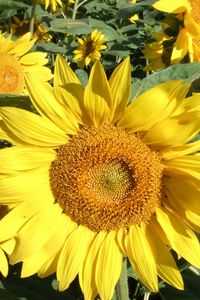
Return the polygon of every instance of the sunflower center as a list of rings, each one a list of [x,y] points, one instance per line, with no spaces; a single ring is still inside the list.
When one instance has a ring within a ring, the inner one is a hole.
[[[56,160],[52,162],[50,169],[50,182],[52,191],[56,200],[68,216],[77,223],[86,226],[96,232],[103,230],[109,231],[118,229],[122,227],[127,227],[133,224],[139,224],[143,221],[147,222],[160,204],[161,192],[162,167],[159,155],[142,142],[142,140],[122,129],[106,125],[99,128],[90,127],[82,129],[78,135],[72,137],[68,143],[59,147],[57,151],[57,156]]]
[[[90,40],[86,42],[84,52],[85,52],[85,56],[88,56],[94,52],[96,46],[94,42],[91,40]]]
[[[14,56],[6,54],[1,54],[0,57],[0,93],[3,94],[19,94],[23,92],[24,86],[24,76],[22,67],[19,62]]]

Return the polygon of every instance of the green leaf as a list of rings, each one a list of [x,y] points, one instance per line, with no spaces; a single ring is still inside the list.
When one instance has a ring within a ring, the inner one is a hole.
[[[75,69],[75,73],[79,79],[82,85],[83,86],[85,87],[88,81],[88,76],[87,72],[82,69],[77,69],[76,71]]]
[[[89,34],[92,30],[91,26],[84,22],[79,20],[63,19],[55,19],[51,22],[51,26],[49,29],[50,31],[63,33],[67,33],[73,35]]]
[[[67,51],[66,46],[60,46],[52,42],[47,42],[49,43],[37,43],[36,45],[36,49],[39,51],[43,51],[53,53],[61,53],[66,54]]]
[[[121,7],[118,11],[116,17],[118,19],[126,19],[135,14],[142,12],[144,9],[144,7],[153,6],[151,5],[157,1],[155,0],[145,0],[147,1],[143,1],[136,3],[129,3]]]
[[[136,85],[134,81],[132,84],[132,94],[133,98],[131,99],[134,99],[141,94],[147,90],[163,82],[170,80],[182,80],[185,82],[192,82],[200,78],[200,63],[190,63],[186,64],[179,64],[171,66],[163,70],[156,72],[149,76],[139,82],[137,80]]]
[[[0,94],[0,107],[4,106],[8,106],[15,107],[23,109],[30,111],[35,112],[35,110],[28,96],[14,95],[8,95]]]
[[[0,10],[4,10],[9,8],[14,9],[28,8],[31,5],[26,4],[23,2],[19,1],[5,0],[1,0],[0,3]]]
[[[5,20],[11,17],[16,15],[17,13],[17,9],[5,9],[0,12],[0,16],[1,20],[5,19]]]
[[[80,288],[78,284],[78,280],[75,280],[65,292],[59,292],[56,288],[55,280],[55,276],[51,276],[46,278],[41,279],[36,276],[32,276],[27,278],[19,278],[15,277],[10,277],[7,279],[1,279],[2,290],[7,291],[2,293],[7,293],[11,298],[0,298],[0,300],[73,300],[83,300],[83,297]],[[0,295],[1,297],[1,292]]]

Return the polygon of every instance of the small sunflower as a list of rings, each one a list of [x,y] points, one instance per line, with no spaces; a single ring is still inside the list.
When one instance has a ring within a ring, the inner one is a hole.
[[[48,33],[48,31],[46,27],[42,24],[42,21],[35,18],[34,21],[34,27],[33,34],[33,38],[37,38],[37,41],[42,42],[47,42],[51,41],[52,37],[52,35]],[[29,30],[29,26],[30,20],[28,19],[20,20],[18,17],[14,16],[13,19],[13,23],[12,21],[11,26],[12,34],[16,36],[21,36],[28,32]]]
[[[60,0],[37,0],[37,2],[43,5],[45,5],[45,10],[47,10],[50,6],[50,8],[52,12],[56,12],[56,11],[58,7],[62,7],[63,5],[62,1]]]
[[[78,43],[79,45],[77,49],[73,51],[74,55],[73,61],[74,60],[81,67],[88,66],[91,61],[94,62],[100,59],[101,55],[100,51],[105,49],[108,47],[104,44],[107,40],[104,34],[97,30],[94,30],[90,35],[82,39],[78,37]]]
[[[23,262],[21,276],[26,277],[36,273],[42,278],[56,272],[60,291],[66,290],[77,275],[86,300],[93,300],[98,293],[102,300],[110,300],[121,272],[123,255],[128,257],[140,281],[151,291],[158,291],[158,276],[176,288],[183,289],[183,281],[170,249],[174,249],[179,255],[195,266],[200,267],[199,242],[193,230],[200,231],[199,202],[200,156],[194,154],[200,150],[200,141],[191,142],[199,131],[200,123],[199,95],[184,98],[190,86],[178,80],[166,82],[150,89],[129,104],[131,80],[130,73],[130,63],[128,58],[115,69],[108,82],[104,69],[98,61],[93,65],[87,86],[83,88],[76,76],[64,59],[58,56],[55,66],[54,88],[47,83],[40,82],[31,76],[27,76],[27,86],[33,104],[40,114],[35,114],[18,108],[0,107],[0,113],[3,119],[0,125],[15,147],[0,150],[0,164],[1,170],[0,185],[1,205],[13,205],[13,209],[0,221],[0,241],[9,240],[16,236],[16,246],[10,258],[11,263]]]
[[[156,41],[149,43],[146,44],[144,50],[142,51],[144,55],[148,60],[148,64],[147,65],[144,69],[146,71],[150,71],[154,72],[157,70],[165,68],[165,67],[170,65],[171,54],[172,50],[171,47],[165,47],[166,42],[167,43],[169,44],[171,40],[171,38],[167,36],[167,35],[163,33],[158,33],[156,32],[152,34],[153,37]]]
[[[27,33],[15,40],[12,40],[11,34],[7,37],[5,37],[5,34],[0,34],[0,94],[20,94],[24,93],[26,89],[25,82],[25,76],[31,73],[42,80],[42,81],[46,81],[52,78],[52,75],[50,69],[44,66],[48,61],[46,53],[38,52],[28,52],[32,47],[36,41],[36,39],[31,39],[30,33]]]
[[[173,47],[171,58],[171,63],[177,63],[181,61],[187,53],[189,56],[190,62],[200,62],[200,4],[199,0],[176,0],[178,1],[170,0],[159,0],[152,6],[155,8],[164,12],[182,15],[183,26],[180,30],[175,43]]]

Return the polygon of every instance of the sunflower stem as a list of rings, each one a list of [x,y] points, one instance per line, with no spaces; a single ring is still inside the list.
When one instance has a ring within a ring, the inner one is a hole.
[[[122,271],[119,280],[115,288],[115,300],[129,300],[128,282],[127,267],[127,258],[125,257],[123,258]]]
[[[75,20],[76,18],[77,11],[79,2],[79,0],[75,0],[73,12],[72,16],[72,20]]]
[[[36,1],[34,1],[32,6],[31,13],[30,22],[29,26],[29,30],[31,34],[31,38],[33,37],[34,29],[34,25],[35,13],[36,5]]]

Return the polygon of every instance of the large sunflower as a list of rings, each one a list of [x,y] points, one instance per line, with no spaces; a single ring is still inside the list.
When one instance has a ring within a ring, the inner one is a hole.
[[[171,58],[171,63],[176,63],[181,61],[187,53],[189,56],[190,62],[200,62],[200,5],[199,0],[176,0],[178,1],[170,0],[158,0],[153,6],[157,9],[166,12],[176,14],[181,14],[182,16],[183,27],[180,30],[173,48]]]
[[[66,290],[78,273],[81,288],[86,300],[91,300],[99,293],[101,300],[110,300],[121,272],[123,254],[128,257],[140,281],[151,291],[158,291],[158,276],[178,289],[184,289],[181,275],[170,252],[171,248],[193,265],[200,267],[200,257],[199,244],[194,232],[200,230],[199,205],[200,156],[194,154],[200,147],[200,141],[190,142],[199,130],[200,122],[199,95],[184,99],[189,86],[177,80],[164,83],[152,88],[138,97],[128,105],[130,90],[130,64],[128,58],[115,70],[108,82],[102,64],[96,62],[92,68],[88,84],[84,90],[77,78],[64,59],[58,57],[56,62],[54,88],[47,83],[41,83],[28,75],[27,85],[31,99],[40,114],[35,114],[18,108],[2,107],[0,111],[2,118],[1,127],[15,147],[1,150],[0,160],[1,170],[0,184],[1,204],[15,207],[0,221],[0,242],[16,236],[16,246],[10,258],[12,264],[23,261],[21,277],[25,277],[37,273],[41,278],[56,272],[60,291]]]
[[[36,41],[36,39],[31,39],[31,33],[27,33],[15,40],[13,40],[10,34],[7,38],[4,34],[0,34],[0,94],[20,94],[24,93],[26,88],[25,83],[25,76],[31,73],[42,81],[46,81],[52,78],[52,75],[50,69],[44,66],[48,61],[47,57],[46,59],[47,54],[42,52],[29,52],[32,47]]]

